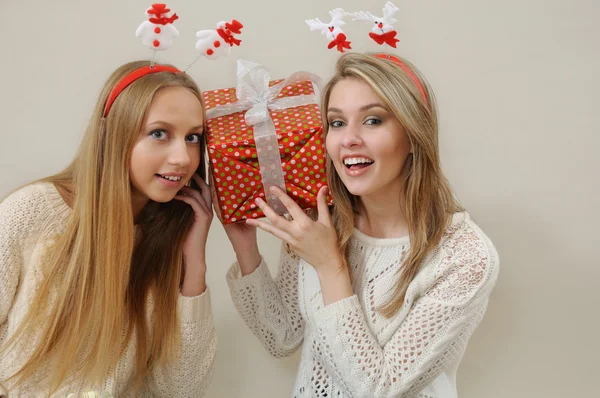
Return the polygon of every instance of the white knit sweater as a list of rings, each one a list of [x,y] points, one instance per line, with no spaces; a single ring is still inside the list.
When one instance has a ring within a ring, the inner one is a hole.
[[[27,186],[12,194],[0,204],[0,347],[13,334],[29,307],[36,290],[41,285],[42,254],[44,250],[62,230],[71,211],[52,184],[40,183]],[[202,295],[195,297],[179,297],[178,302],[182,348],[182,355],[167,368],[157,368],[144,384],[143,396],[180,397],[199,397],[204,394],[212,373],[216,344],[209,293],[208,289]],[[116,366],[100,386],[88,386],[78,382],[63,385],[53,396],[78,396],[87,391],[89,396],[133,396],[136,340],[134,334],[125,352]],[[48,375],[48,367],[42,366],[32,379],[27,381],[19,390],[12,389],[10,384],[4,383],[4,387],[10,391],[9,396],[22,396],[31,397],[46,396],[39,381]],[[0,359],[0,383],[24,364],[27,357],[21,350],[13,350]],[[0,396],[7,393],[0,384]]]
[[[313,268],[284,246],[278,276],[273,280],[264,261],[252,274],[242,277],[238,264],[234,264],[227,275],[232,297],[236,307],[246,323],[271,354],[277,357],[291,355],[304,341],[301,359],[291,397],[397,397],[456,398],[456,372],[469,338],[485,312],[490,294],[497,278],[499,263],[497,252],[491,242],[466,213],[457,213],[437,249],[425,260],[419,273],[409,286],[403,307],[388,320],[375,310],[389,299],[399,275],[401,260],[409,248],[409,238],[375,239],[355,230],[350,242],[349,261],[352,268],[355,295],[324,307],[319,279]]]

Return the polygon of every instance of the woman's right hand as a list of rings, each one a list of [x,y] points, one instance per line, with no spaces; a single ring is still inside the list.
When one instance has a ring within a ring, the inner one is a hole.
[[[238,223],[222,224],[236,254],[237,260],[243,276],[250,274],[259,266],[262,260],[258,247],[257,238],[256,227],[248,225],[244,222],[236,222]],[[218,207],[218,200],[216,196],[216,190],[213,182],[212,173],[208,173],[210,181],[212,201],[215,212],[219,215],[221,214]]]
[[[237,259],[243,276],[250,274],[259,266],[262,260],[258,247],[256,227],[248,225],[244,222],[237,222],[239,223],[225,224],[223,226],[236,254]]]

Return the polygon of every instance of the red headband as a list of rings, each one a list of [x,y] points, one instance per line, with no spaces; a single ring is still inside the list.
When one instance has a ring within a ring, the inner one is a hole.
[[[128,86],[135,81],[140,78],[149,74],[161,72],[167,72],[180,73],[181,71],[174,67],[158,65],[151,66],[145,66],[135,70],[127,75],[117,83],[110,93],[106,102],[104,114],[104,117],[108,117],[107,116],[113,103],[121,92]]]
[[[427,97],[426,92],[421,82],[412,70],[403,62],[398,58],[394,56],[387,54],[381,53],[379,54],[374,54],[375,58],[385,59],[389,60],[393,62],[401,68],[412,80],[419,91],[426,104],[427,102]]]

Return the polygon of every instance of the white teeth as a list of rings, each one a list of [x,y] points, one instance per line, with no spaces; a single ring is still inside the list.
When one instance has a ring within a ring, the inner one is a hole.
[[[159,175],[162,177],[168,180],[173,181],[177,181],[181,180],[181,177],[179,176],[169,176]]]
[[[363,157],[357,157],[355,158],[348,158],[344,159],[344,164],[348,166],[350,165],[359,164],[364,164],[362,163],[370,164],[374,163],[374,161]]]

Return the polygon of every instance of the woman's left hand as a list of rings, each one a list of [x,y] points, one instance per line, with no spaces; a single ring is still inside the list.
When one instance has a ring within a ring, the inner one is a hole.
[[[181,193],[175,196],[175,199],[182,201],[190,205],[193,209],[195,213],[194,222],[188,233],[183,246],[184,264],[184,279],[182,289],[182,294],[188,296],[193,296],[201,294],[205,289],[205,276],[206,270],[205,251],[209,228],[213,218],[212,200],[209,187],[198,174],[194,174],[193,178],[201,190],[186,187],[182,188]]]
[[[318,219],[314,222],[285,192],[273,186],[271,191],[281,202],[285,206],[292,217],[291,221],[279,215],[263,200],[259,198],[255,201],[271,223],[267,223],[263,220],[248,219],[246,223],[260,228],[283,240],[301,257],[308,263],[312,265],[320,276],[337,274],[345,268],[339,250],[338,239],[329,211],[326,198],[328,187],[321,188],[317,195],[318,213]]]

